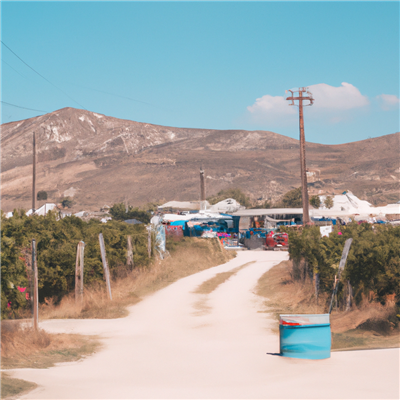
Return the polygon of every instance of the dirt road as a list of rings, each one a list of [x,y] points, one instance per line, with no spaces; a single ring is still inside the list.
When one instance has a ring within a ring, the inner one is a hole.
[[[329,359],[317,361],[290,359],[268,354],[280,352],[278,336],[269,330],[276,322],[267,313],[262,313],[261,299],[252,293],[259,277],[272,266],[287,258],[287,252],[239,252],[235,259],[225,264],[182,279],[131,307],[129,317],[115,320],[50,320],[41,322],[41,327],[51,332],[70,332],[101,335],[105,346],[100,352],[79,362],[67,363],[45,370],[27,369],[14,371],[13,376],[38,383],[39,387],[22,398],[28,399],[106,399],[161,398],[225,398],[346,399],[399,398],[399,349],[337,352]],[[198,286],[218,273],[231,270],[250,261],[257,261],[240,270],[209,295],[192,293]]]

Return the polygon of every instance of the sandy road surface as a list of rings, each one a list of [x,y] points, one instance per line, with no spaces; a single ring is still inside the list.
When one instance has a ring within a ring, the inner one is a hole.
[[[123,319],[111,320],[51,320],[40,323],[44,329],[54,332],[71,332],[102,335],[104,344],[103,350],[79,362],[61,364],[46,370],[25,369],[14,371],[13,376],[38,383],[39,387],[22,398],[31,399],[118,399],[145,398],[234,398],[339,399],[399,398],[399,349],[332,353],[331,359],[315,361],[290,359],[266,354],[279,352],[279,338],[268,328],[276,323],[267,313],[257,313],[261,309],[261,299],[251,293],[259,277],[272,266],[287,258],[287,252],[239,252],[238,257],[228,263],[182,279],[131,307],[129,316]],[[253,260],[257,261],[242,269],[208,296],[192,293],[197,286],[217,273],[227,271]]]

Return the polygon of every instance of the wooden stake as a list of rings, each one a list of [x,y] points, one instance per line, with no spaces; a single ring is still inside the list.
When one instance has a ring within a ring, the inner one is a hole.
[[[134,267],[133,256],[132,246],[131,235],[127,236],[127,265],[131,267],[132,268]]]
[[[83,283],[84,261],[84,246],[85,246],[84,242],[80,241],[77,247],[76,265],[75,274],[75,303],[77,307],[82,308],[83,306]]]
[[[315,273],[315,291],[316,303],[318,306],[319,289],[320,280],[319,273]]]
[[[36,247],[36,242],[33,238],[32,243],[32,255],[33,277],[33,324],[34,330],[38,331],[38,277]]]
[[[347,296],[346,311],[350,311],[352,304],[352,288],[349,280],[347,280]]]
[[[336,296],[336,309],[337,307],[337,292],[339,284],[340,279],[340,275],[345,266],[345,265],[350,248],[353,239],[351,238],[350,238],[346,240],[343,251],[338,270],[338,272],[337,281],[335,276],[335,283],[332,295],[328,313],[330,314],[332,310],[333,304],[333,302]]]
[[[152,243],[151,245],[151,227],[148,227],[148,257],[151,258],[151,249],[152,251],[151,247]]]
[[[102,260],[104,271],[104,275],[106,280],[107,290],[108,296],[111,301],[112,299],[111,287],[110,282],[110,277],[108,265],[106,257],[106,254],[104,240],[102,233],[100,233],[99,236],[100,247]]]

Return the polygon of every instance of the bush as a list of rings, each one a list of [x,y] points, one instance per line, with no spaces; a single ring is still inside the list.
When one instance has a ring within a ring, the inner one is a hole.
[[[37,199],[38,201],[43,200],[47,200],[48,196],[46,191],[38,191],[37,194]]]
[[[85,222],[74,216],[66,217],[58,221],[55,213],[50,212],[46,217],[36,215],[27,217],[23,212],[14,211],[13,217],[6,219],[2,213],[1,247],[2,251],[1,276],[1,312],[2,318],[14,318],[21,314],[29,305],[25,297],[26,292],[29,288],[28,272],[25,262],[29,263],[31,243],[32,238],[36,239],[39,288],[39,301],[43,302],[45,298],[53,298],[57,301],[70,291],[74,290],[75,278],[75,264],[77,245],[80,240],[85,241],[84,262],[84,284],[103,280],[103,271],[98,236],[101,231],[104,237],[108,262],[111,274],[126,262],[127,236],[131,234],[134,253],[134,267],[143,267],[149,264],[147,249],[147,231],[143,225],[133,225],[111,220],[106,225],[94,219]],[[23,294],[18,290],[18,286],[27,288]]]
[[[298,208],[302,207],[302,190],[300,186],[299,188],[293,189],[289,191],[285,194],[282,196],[281,200],[277,202],[274,206],[276,208]]]
[[[324,203],[325,207],[329,209],[333,207],[334,203],[333,198],[331,196],[327,196],[324,201]]]
[[[236,200],[239,204],[248,208],[252,206],[252,202],[248,196],[239,188],[233,188],[229,189],[222,190],[216,195],[212,196],[208,198],[207,199],[210,204],[213,205],[228,198],[232,198]]]
[[[63,208],[71,208],[73,206],[74,202],[70,197],[67,197],[61,200],[61,205],[62,203]]]
[[[318,209],[321,205],[321,201],[319,196],[317,195],[315,195],[311,197],[309,201],[310,205],[311,205],[315,208]]]
[[[124,221],[130,219],[136,219],[144,223],[149,223],[151,218],[151,214],[147,211],[140,210],[139,208],[133,208],[132,206],[128,206],[128,211],[124,203],[118,203],[113,205],[110,209],[110,213],[114,220],[120,221]]]
[[[293,274],[295,279],[305,279],[315,273],[320,273],[320,289],[329,293],[332,289],[335,275],[337,271],[346,239],[353,238],[345,268],[342,274],[342,281],[350,281],[354,294],[354,301],[358,304],[366,297],[373,297],[384,305],[388,295],[394,295],[400,308],[400,226],[394,227],[390,225],[374,226],[366,223],[360,224],[353,222],[345,226],[335,226],[329,237],[321,237],[318,227],[306,227],[301,233],[288,229],[289,235],[289,254],[294,266]]]

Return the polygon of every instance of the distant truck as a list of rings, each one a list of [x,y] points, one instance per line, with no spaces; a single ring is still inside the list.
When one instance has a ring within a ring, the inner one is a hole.
[[[267,250],[287,250],[289,247],[288,238],[288,234],[284,232],[279,232],[275,233],[273,232],[269,232],[266,237],[266,239],[264,249]]]

